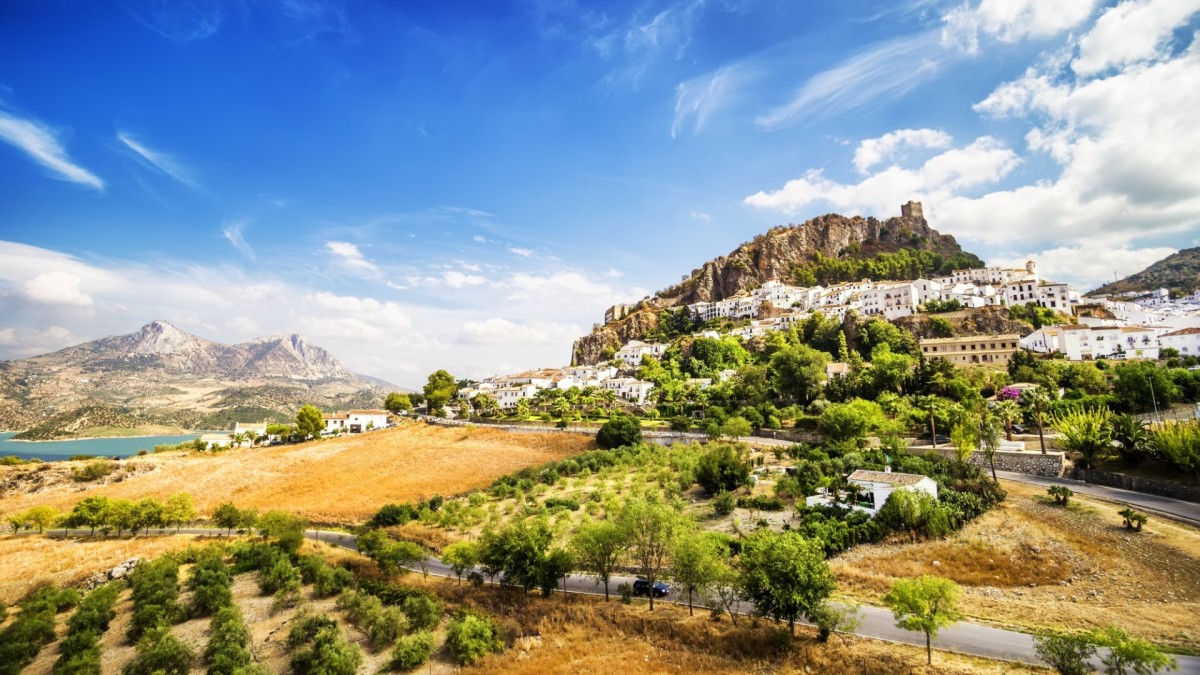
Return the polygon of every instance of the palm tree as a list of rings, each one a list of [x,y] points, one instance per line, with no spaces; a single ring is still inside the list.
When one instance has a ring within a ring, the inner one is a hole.
[[[1042,454],[1046,454],[1046,449],[1044,437],[1044,421],[1043,414],[1051,399],[1048,393],[1040,386],[1033,389],[1027,390],[1022,394],[1022,402],[1027,404],[1033,408],[1038,427],[1039,441]]]
[[[1016,402],[1012,400],[999,401],[994,409],[995,414],[1003,424],[1006,434],[1007,441],[1013,442],[1012,425],[1021,420],[1023,416],[1022,412]]]
[[[1140,461],[1150,442],[1150,435],[1147,429],[1145,421],[1128,414],[1122,414],[1113,417],[1111,421],[1112,435],[1113,439],[1121,445],[1120,452],[1123,460],[1130,466],[1136,466]]]

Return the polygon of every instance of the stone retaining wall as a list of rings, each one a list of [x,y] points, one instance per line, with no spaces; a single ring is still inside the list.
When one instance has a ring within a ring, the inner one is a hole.
[[[1040,451],[1030,452],[998,451],[996,455],[996,469],[1006,471],[1046,477],[1061,477],[1065,464],[1065,455],[1061,452],[1049,452],[1043,455]],[[943,445],[935,449],[930,446],[914,446],[909,448],[911,453],[934,452],[948,458],[953,458],[957,456],[954,449]],[[989,471],[991,467],[984,452],[975,451],[968,460],[968,463],[981,467]]]
[[[823,442],[824,436],[816,431],[793,429],[784,430],[766,429],[760,429],[752,433],[754,436],[771,439],[782,440],[799,443],[818,443]]]
[[[1118,488],[1193,502],[1200,503],[1200,487],[1181,485],[1165,481],[1144,478],[1123,474],[1076,468],[1072,477],[1089,483]]]

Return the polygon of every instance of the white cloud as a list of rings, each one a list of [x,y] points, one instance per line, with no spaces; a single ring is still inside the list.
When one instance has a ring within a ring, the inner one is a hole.
[[[699,133],[712,116],[736,97],[746,81],[755,77],[755,71],[745,63],[727,65],[709,73],[681,83],[676,87],[676,101],[674,117],[670,134],[674,139],[690,121],[693,133]]]
[[[583,334],[583,330],[577,325],[538,321],[525,324],[519,324],[505,319],[492,317],[482,321],[469,321],[463,325],[460,337],[461,342],[473,344],[545,344],[570,340]]]
[[[152,166],[173,179],[189,187],[196,189],[200,187],[192,176],[190,171],[170,155],[151,149],[126,132],[118,131],[117,138],[132,151]]]
[[[40,303],[81,307],[89,307],[93,305],[93,298],[83,291],[81,287],[83,280],[77,275],[61,270],[57,270],[49,272],[43,272],[25,282],[22,286],[23,294],[30,299]]]
[[[342,266],[352,272],[360,275],[377,276],[380,272],[378,265],[366,258],[355,244],[342,241],[327,241],[325,245],[327,250],[334,255]]]
[[[486,243],[488,242],[487,238],[482,235],[473,235],[473,241],[477,243]]]
[[[828,116],[856,108],[883,97],[897,97],[935,75],[939,66],[937,45],[938,37],[936,33],[930,32],[888,41],[871,47],[835,67],[813,76],[798,89],[787,102],[775,107],[756,118],[756,123],[764,129],[777,129],[811,116]]]
[[[204,39],[210,37],[218,32],[224,18],[219,0],[147,0],[143,2],[125,4],[125,8],[131,16],[148,28],[173,41],[183,43]]]
[[[325,291],[311,292],[305,296],[305,302],[312,306],[353,317],[355,321],[364,326],[373,326],[373,332],[384,328],[406,328],[412,325],[412,320],[402,306],[392,301],[381,301],[377,299],[352,296],[344,296]]]
[[[810,170],[803,177],[789,181],[780,189],[770,192],[761,191],[744,199],[746,205],[793,214],[816,202],[824,202],[844,212],[865,213],[883,217],[896,214],[897,206],[911,198],[937,204],[964,189],[995,183],[1013,170],[1019,162],[1015,153],[1001,142],[989,135],[977,139],[968,146],[946,150],[913,169],[892,166],[855,184],[842,184],[825,177],[821,170]]]
[[[712,222],[712,216],[706,212],[700,211],[692,211],[690,214],[691,219],[700,220],[707,222]]]
[[[528,258],[532,257],[535,253],[531,249],[519,247],[509,247],[508,251],[519,257]]]
[[[1128,0],[1105,11],[1087,34],[1079,42],[1079,55],[1071,64],[1072,71],[1081,76],[1094,75],[1115,66],[1119,67],[1160,57],[1167,54],[1175,28],[1200,9],[1200,0]]]
[[[941,36],[942,46],[955,47],[969,54],[976,54],[979,50],[979,34],[981,33],[1007,43],[1050,37],[1080,25],[1088,19],[1098,4],[1098,0],[982,0],[973,7],[969,2],[952,9],[943,17],[944,25]]]
[[[880,163],[891,159],[904,149],[913,148],[939,149],[949,147],[952,141],[950,135],[940,130],[928,129],[903,129],[888,133],[880,137],[862,140],[854,154],[854,164],[860,173],[866,174],[869,169]]]
[[[590,39],[591,46],[604,58],[618,59],[621,63],[603,79],[610,85],[624,84],[637,88],[646,72],[661,58],[681,59],[685,54],[690,43],[696,26],[703,15],[706,0],[682,0],[650,16],[635,15],[615,28],[602,34],[593,35]]]
[[[475,286],[479,286],[487,283],[487,278],[481,275],[475,274],[468,274],[457,271],[451,270],[443,273],[443,282],[448,286],[452,288],[459,288]]]
[[[253,249],[246,241],[243,235],[243,231],[246,225],[246,221],[234,221],[225,223],[222,232],[222,236],[237,250],[251,260],[255,260],[255,253]]]
[[[1132,248],[1127,246],[1112,246],[1106,241],[1086,241],[1078,245],[1059,246],[1040,251],[1035,251],[998,260],[989,260],[989,263],[1023,268],[1024,261],[1031,259],[1037,261],[1039,274],[1046,278],[1072,283],[1080,290],[1085,292],[1112,281],[1140,271],[1173,253],[1177,250],[1169,247]]]
[[[54,131],[35,120],[18,118],[0,109],[0,139],[23,151],[32,159],[51,171],[61,179],[101,191],[105,188],[104,182],[96,175],[72,162]]]

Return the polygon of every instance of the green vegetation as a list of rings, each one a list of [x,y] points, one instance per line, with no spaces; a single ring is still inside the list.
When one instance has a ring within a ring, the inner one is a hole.
[[[287,643],[293,651],[290,663],[292,673],[296,675],[354,675],[363,661],[363,655],[361,649],[346,640],[335,621],[325,616],[305,616],[298,619],[288,634]]]
[[[108,459],[97,459],[88,462],[85,466],[73,469],[73,479],[78,482],[90,482],[102,479],[113,473],[117,468],[116,463]]]
[[[392,652],[392,658],[390,666],[393,670],[412,670],[425,663],[432,654],[435,643],[434,635],[429,630],[419,630],[400,638]]]
[[[785,621],[794,635],[796,620],[802,617],[812,617],[834,590],[835,583],[818,541],[804,537],[794,532],[774,533],[760,530],[742,543],[739,589],[743,596],[754,603],[756,613],[780,621]]]
[[[0,634],[0,675],[17,675],[23,667],[34,659],[43,646],[53,641],[55,637],[55,616],[60,612],[72,607],[79,602],[79,594],[74,591],[57,589],[49,587],[35,591],[20,603],[21,610],[15,619]]]
[[[59,646],[59,659],[54,663],[53,672],[57,675],[97,675],[101,673],[99,639],[115,616],[114,606],[123,586],[116,582],[110,582],[95,589],[82,599],[77,610],[68,621],[68,632]]]
[[[818,252],[812,254],[808,263],[793,265],[793,282],[800,286],[827,285],[869,278],[878,281],[889,280],[908,280],[948,274],[954,270],[983,266],[982,260],[971,254],[960,251],[948,256],[922,248],[904,248],[892,253],[880,253],[871,258],[849,257],[829,258]],[[909,243],[912,247],[917,247],[927,243],[914,235]]]
[[[195,652],[190,646],[171,633],[168,625],[156,625],[145,632],[137,641],[135,658],[122,669],[123,675],[187,675],[195,658]]]
[[[447,627],[446,638],[446,645],[452,657],[462,665],[474,664],[490,653],[501,650],[503,646],[498,629],[494,622],[487,616],[464,607],[456,612]]]
[[[932,640],[942,628],[948,627],[959,620],[961,616],[957,609],[957,603],[961,590],[952,580],[930,576],[922,576],[916,579],[903,579],[895,581],[889,593],[883,598],[885,604],[892,609],[898,627],[907,630],[924,632],[926,639],[928,665],[932,664]]]
[[[626,415],[615,415],[599,429],[596,437],[597,443],[601,448],[608,449],[632,445],[641,441],[642,436],[640,423],[633,417]]]
[[[160,627],[168,627],[181,617],[181,610],[177,603],[179,591],[178,578],[179,567],[177,562],[169,557],[161,557],[152,561],[140,563],[130,575],[134,605],[132,618],[128,632],[128,636],[131,641],[137,642],[148,633]],[[149,645],[146,649],[152,649],[153,645]]]

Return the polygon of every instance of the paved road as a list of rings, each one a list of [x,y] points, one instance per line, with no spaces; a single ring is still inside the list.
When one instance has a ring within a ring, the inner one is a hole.
[[[1200,504],[1150,494],[1093,484],[1081,481],[1063,478],[1050,478],[1012,472],[997,471],[997,476],[1002,479],[1049,487],[1053,485],[1065,485],[1075,492],[1163,514],[1200,527]]]

